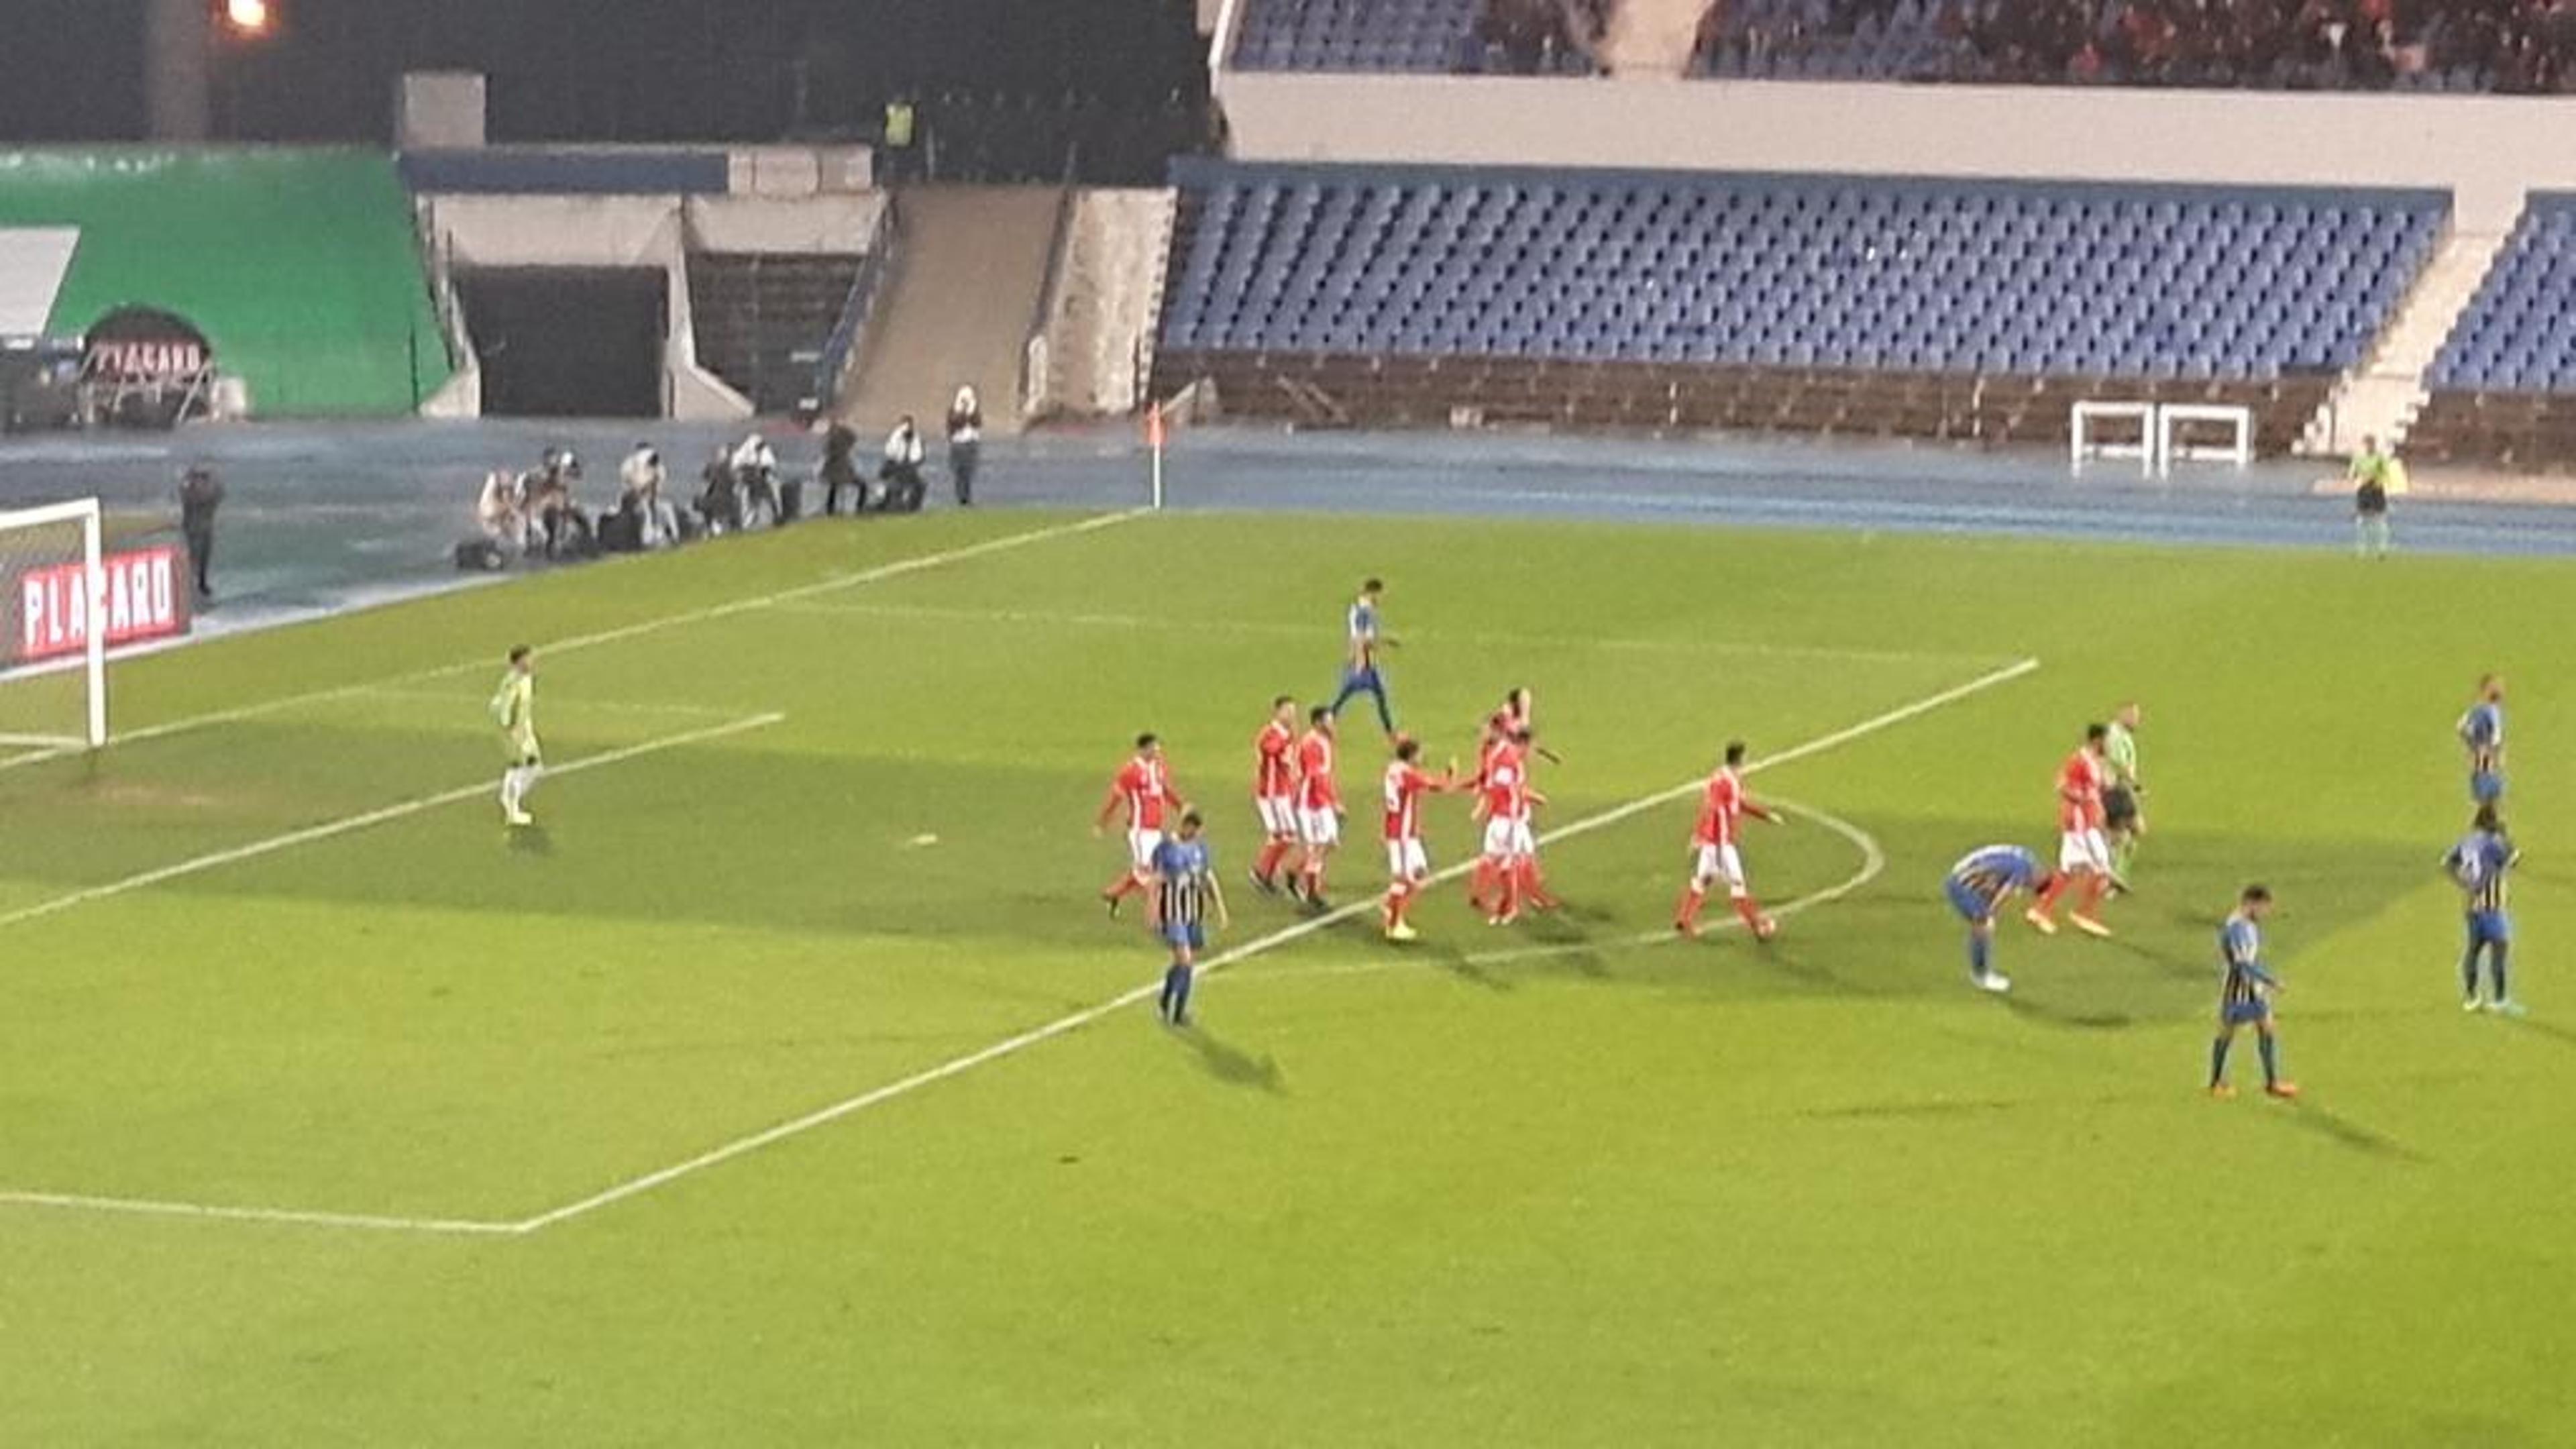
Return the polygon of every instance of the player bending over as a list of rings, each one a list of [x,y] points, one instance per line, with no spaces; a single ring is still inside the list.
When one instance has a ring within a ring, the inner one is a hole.
[[[503,732],[505,766],[499,785],[499,799],[507,825],[526,828],[535,822],[525,808],[526,796],[537,785],[543,770],[541,751],[533,720],[533,651],[524,643],[509,650],[505,674],[488,709]]]
[[[1383,731],[1391,741],[1397,732],[1377,656],[1382,648],[1395,648],[1396,640],[1380,635],[1379,608],[1384,587],[1383,580],[1368,578],[1346,615],[1346,655],[1340,689],[1329,708],[1335,716],[1350,699],[1364,693],[1372,697]]]
[[[1294,785],[1301,850],[1298,867],[1290,888],[1314,912],[1330,909],[1323,891],[1329,858],[1339,841],[1342,810],[1335,773],[1337,754],[1337,729],[1332,709],[1320,706],[1310,711],[1310,727],[1296,747]]]
[[[1130,865],[1128,871],[1105,887],[1101,895],[1110,915],[1117,916],[1125,896],[1147,889],[1152,879],[1156,848],[1162,843],[1166,810],[1186,809],[1186,804],[1172,785],[1158,736],[1148,731],[1137,736],[1135,755],[1118,770],[1094,825],[1095,837],[1105,832],[1111,820],[1123,813],[1127,823]]]
[[[2488,1009],[2510,1016],[2521,1016],[2524,1010],[2509,994],[2508,957],[2511,928],[2507,907],[2507,876],[2520,859],[2494,806],[2480,806],[2470,831],[2444,857],[2445,868],[2465,894],[2467,944],[2461,967],[2464,1011]],[[2479,991],[2479,968],[2482,956],[2487,960],[2492,1006],[2482,1003]]]
[[[1300,835],[1294,794],[1296,701],[1285,694],[1274,699],[1272,715],[1256,736],[1256,811],[1266,839],[1250,871],[1251,884],[1264,894],[1275,895],[1279,889],[1277,874],[1282,862],[1296,849]]]
[[[2295,1099],[2298,1086],[2280,1076],[2271,999],[2281,988],[2279,981],[2260,963],[2260,923],[2271,906],[2271,893],[2262,885],[2248,885],[2241,894],[2238,907],[2221,928],[2219,938],[2224,974],[2219,1012],[2219,1029],[2212,1048],[2208,1093],[2221,1098],[2235,1095],[2226,1075],[2227,1056],[2239,1028],[2248,1025],[2255,1027],[2268,1095]]]
[[[1383,907],[1382,926],[1388,941],[1411,942],[1419,935],[1405,919],[1414,896],[1430,881],[1431,871],[1420,833],[1419,805],[1422,794],[1462,789],[1454,759],[1445,773],[1434,778],[1419,767],[1420,742],[1408,737],[1398,739],[1395,754],[1383,777],[1384,832],[1390,882]]]
[[[1953,866],[1945,882],[1945,893],[1954,910],[1969,923],[1967,949],[1972,981],[1981,990],[1997,993],[2010,991],[2010,979],[1992,969],[1991,952],[1995,921],[2004,903],[2019,890],[2044,890],[2052,877],[2033,853],[2014,845],[1991,845],[1972,852]]]
[[[1727,884],[1733,909],[1758,939],[1769,940],[1777,931],[1777,921],[1763,913],[1748,889],[1738,847],[1742,818],[1748,815],[1777,825],[1784,817],[1747,796],[1739,772],[1748,749],[1744,742],[1735,740],[1725,747],[1723,764],[1708,780],[1692,843],[1693,865],[1691,880],[1677,908],[1674,929],[1685,937],[1699,934],[1698,917],[1712,883],[1722,878]]]
[[[2098,907],[2111,878],[2111,864],[2103,832],[2103,754],[2108,732],[2106,724],[2088,725],[2083,745],[2063,764],[2057,780],[2061,840],[2059,869],[2025,914],[2026,922],[2044,934],[2055,934],[2053,914],[2058,900],[2071,885],[2081,884],[2082,894],[2071,919],[2078,929],[2097,937],[2109,937],[2113,932],[2098,919]]]
[[[1158,1014],[1167,1024],[1186,1027],[1198,953],[1206,948],[1205,913],[1212,908],[1220,926],[1230,927],[1230,915],[1215,873],[1213,853],[1201,834],[1202,818],[1194,811],[1181,815],[1177,835],[1157,843],[1151,862],[1153,887],[1148,897],[1149,925],[1170,948],[1171,956],[1158,999]]]
[[[2483,805],[2499,803],[2504,793],[2504,681],[2500,675],[2490,674],[2481,677],[2475,698],[2455,727],[2468,756],[2470,794],[2475,803]]]

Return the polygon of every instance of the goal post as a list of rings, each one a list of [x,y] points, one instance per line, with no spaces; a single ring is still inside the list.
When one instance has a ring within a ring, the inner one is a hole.
[[[2170,403],[2161,406],[2157,421],[2157,445],[2162,473],[2170,474],[2176,462],[2214,461],[2245,468],[2252,462],[2254,425],[2251,408],[2237,405]],[[2224,429],[2227,441],[2215,444],[2202,441],[2214,429]]]
[[[2079,472],[2090,460],[2138,461],[2142,476],[2153,476],[2159,465],[2158,407],[2154,403],[2085,399],[2074,401],[2069,412],[2070,466]]]
[[[105,671],[110,609],[100,503],[92,498],[0,513],[0,588],[7,590],[0,611],[7,633],[0,640],[0,752],[14,754],[102,747],[109,737]]]

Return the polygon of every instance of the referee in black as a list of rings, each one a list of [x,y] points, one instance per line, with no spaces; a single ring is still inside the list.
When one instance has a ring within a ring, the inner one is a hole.
[[[215,538],[215,516],[225,496],[222,484],[210,467],[199,463],[184,470],[179,489],[182,533],[190,556],[195,586],[200,599],[211,601],[214,596],[210,575]]]

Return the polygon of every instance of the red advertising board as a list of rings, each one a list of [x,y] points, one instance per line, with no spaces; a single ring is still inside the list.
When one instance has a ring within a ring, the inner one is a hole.
[[[102,558],[106,586],[99,616],[109,647],[184,633],[188,626],[189,582],[184,552],[175,546],[163,545],[116,553]],[[75,562],[29,569],[19,573],[9,585],[7,658],[14,663],[26,663],[75,654],[86,648],[92,623],[83,585],[84,566]]]

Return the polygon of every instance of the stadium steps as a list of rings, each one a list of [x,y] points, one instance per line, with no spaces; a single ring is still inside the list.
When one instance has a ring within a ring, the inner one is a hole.
[[[1623,0],[1611,16],[1608,31],[1598,47],[1600,61],[1613,77],[1623,78],[1682,78],[1689,72],[1702,18],[1708,9],[1707,0]]]
[[[688,275],[697,352],[701,363],[740,391],[763,413],[789,412],[814,392],[816,366],[864,263],[863,256],[700,252],[689,256]]]
[[[959,384],[972,384],[980,394],[989,432],[1016,431],[1021,425],[1021,373],[1026,347],[1043,302],[1063,192],[1053,187],[935,186],[906,187],[895,198],[898,255],[835,413],[864,434],[881,433],[907,413],[933,434]]]
[[[1039,411],[1086,415],[1121,414],[1133,410],[1150,375],[1175,222],[1175,193],[1169,190],[1086,190],[1077,196],[1072,220],[1050,289],[1053,302],[1046,326],[1048,364]]]
[[[2428,395],[2425,378],[2463,309],[2472,301],[2506,239],[2504,232],[2454,230],[2448,233],[2400,305],[2372,353],[2340,383],[2302,436],[2303,451],[2341,456],[2354,451],[2364,436],[2376,437],[2391,448],[2402,442]]]

